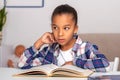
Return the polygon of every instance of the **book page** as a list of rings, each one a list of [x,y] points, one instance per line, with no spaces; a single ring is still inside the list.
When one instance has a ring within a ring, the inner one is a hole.
[[[28,76],[32,75],[30,76],[34,75],[49,76],[55,76],[64,77],[62,76],[67,77],[87,77],[94,72],[88,69],[83,69],[76,66],[71,65],[67,65],[60,67],[57,66],[53,64],[45,64],[47,65],[43,65],[36,67],[34,67],[30,69],[22,70],[22,72],[16,75],[20,76],[23,75],[21,76],[26,76],[30,75]]]
[[[61,74],[65,73],[66,75],[70,74],[73,74],[71,75],[75,74],[77,77],[77,75],[80,76],[78,75],[84,76],[88,76],[93,73],[93,71],[88,69],[83,69],[79,67],[71,65],[67,65],[63,66],[54,70],[53,71],[54,75],[55,74],[63,73]],[[67,73],[68,73],[69,74],[67,74]]]
[[[38,74],[45,75],[46,73],[47,76],[51,75],[51,73],[50,75],[51,71],[59,67],[55,66],[57,65],[51,64],[45,64],[47,65],[43,65],[35,67],[34,67],[30,69],[23,70],[23,72],[17,75],[38,75],[36,74],[40,75]]]

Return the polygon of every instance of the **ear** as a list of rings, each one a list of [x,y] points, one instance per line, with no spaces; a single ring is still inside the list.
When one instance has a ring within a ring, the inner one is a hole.
[[[77,33],[78,31],[78,26],[76,24],[74,31],[74,33]]]

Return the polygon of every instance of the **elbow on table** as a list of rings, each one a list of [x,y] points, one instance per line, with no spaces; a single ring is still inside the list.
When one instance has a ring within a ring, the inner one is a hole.
[[[20,61],[20,63],[18,63],[18,68],[22,69],[24,67],[24,63],[23,65]]]

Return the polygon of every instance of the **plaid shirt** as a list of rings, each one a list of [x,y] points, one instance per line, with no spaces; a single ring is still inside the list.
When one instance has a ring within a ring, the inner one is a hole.
[[[72,49],[72,52],[75,56],[73,60],[73,64],[81,68],[86,69],[90,69],[94,70],[98,72],[104,72],[106,71],[106,67],[109,66],[109,63],[106,57],[98,51],[98,47],[97,46],[92,44],[88,42],[83,42],[79,37],[75,38],[77,39]],[[37,66],[47,64],[53,63],[53,64],[57,65],[57,58],[59,54],[60,48],[59,49],[59,44],[55,43],[51,45],[46,47],[39,51],[34,48],[34,46],[32,46],[24,51],[23,55],[20,58],[18,66],[22,69],[28,69],[34,66]]]

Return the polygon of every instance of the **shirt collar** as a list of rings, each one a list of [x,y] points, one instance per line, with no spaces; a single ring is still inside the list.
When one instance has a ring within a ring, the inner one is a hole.
[[[82,43],[82,41],[80,37],[78,35],[76,38],[76,41],[74,45],[73,46],[72,51],[77,52],[78,49]],[[52,46],[52,50],[53,49],[55,50],[53,51],[60,50],[60,48],[58,43],[54,43]]]
[[[75,54],[77,52],[79,48],[82,43],[83,42],[79,36],[77,36],[75,44],[73,46],[72,50]]]

